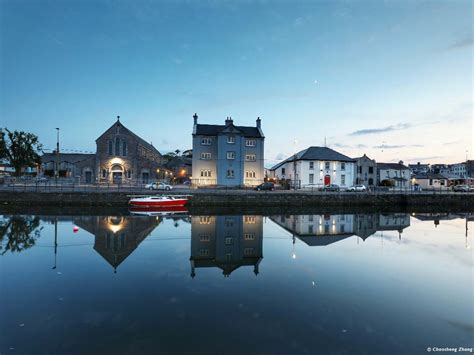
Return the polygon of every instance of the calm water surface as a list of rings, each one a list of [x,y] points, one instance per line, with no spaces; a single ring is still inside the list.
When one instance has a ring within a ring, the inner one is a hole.
[[[472,223],[469,214],[371,214],[326,214],[259,216],[254,215],[198,216],[183,214],[171,216],[60,216],[5,215],[0,217],[0,354],[301,354],[330,353],[342,354],[425,353],[427,347],[474,347]]]

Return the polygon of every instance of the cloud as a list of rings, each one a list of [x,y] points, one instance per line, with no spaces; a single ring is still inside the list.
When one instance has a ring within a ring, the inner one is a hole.
[[[424,147],[423,145],[417,144],[412,144],[408,145],[381,145],[373,146],[373,148],[378,149],[396,149],[410,147]]]
[[[363,144],[350,145],[338,143],[335,143],[331,145],[337,148],[357,149],[360,149],[367,148],[367,146]]]
[[[456,41],[444,49],[448,50],[454,50],[466,48],[470,47],[474,45],[474,38],[472,36]]]
[[[396,125],[392,125],[381,128],[364,129],[355,131],[349,134],[349,135],[354,136],[361,135],[376,134],[394,131],[403,130],[412,127],[412,125],[408,123],[400,123]]]
[[[457,141],[446,142],[442,144],[443,146],[452,145],[462,142],[461,140],[457,140]]]

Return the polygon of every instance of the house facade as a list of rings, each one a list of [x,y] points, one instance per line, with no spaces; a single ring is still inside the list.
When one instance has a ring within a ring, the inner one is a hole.
[[[112,184],[133,183],[145,183],[156,180],[162,176],[162,155],[152,144],[147,142],[124,126],[117,116],[117,121],[96,140],[96,154],[77,154],[59,153],[59,177],[73,178],[82,183],[107,183]],[[58,157],[55,152],[43,154],[41,170],[44,176],[53,176]]]
[[[377,184],[377,165],[375,160],[371,159],[364,154],[363,157],[355,158],[356,164],[355,184],[361,184],[367,186],[365,187],[376,186]]]
[[[412,175],[424,174],[428,173],[430,170],[430,164],[422,164],[419,162],[415,164],[409,164],[408,166],[410,170]]]
[[[327,147],[322,147],[312,146],[293,155],[270,169],[271,173],[271,177],[281,180],[289,180],[298,187],[304,188],[308,188],[332,184],[336,184],[343,188],[351,186],[355,179],[355,160],[336,151]]]
[[[410,169],[406,166],[405,166],[401,160],[399,163],[377,163],[377,178],[380,185],[387,186],[391,186],[403,189],[411,187],[411,174]]]
[[[424,190],[436,189],[447,190],[448,188],[449,182],[448,178],[441,174],[433,173],[427,172],[429,173],[415,175],[412,180],[412,184],[416,184]]]
[[[239,126],[234,125],[232,118],[228,117],[223,125],[199,124],[197,113],[194,117],[193,136],[192,181],[193,185],[198,186],[220,185],[225,186],[256,186],[264,181],[264,135],[261,128],[261,119],[257,118],[255,127]]]

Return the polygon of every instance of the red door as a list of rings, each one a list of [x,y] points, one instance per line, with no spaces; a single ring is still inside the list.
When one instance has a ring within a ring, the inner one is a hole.
[[[324,185],[329,185],[331,181],[330,175],[325,175],[324,180]]]

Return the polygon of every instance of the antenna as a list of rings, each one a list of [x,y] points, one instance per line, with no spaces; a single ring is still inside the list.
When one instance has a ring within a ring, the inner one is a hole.
[[[327,147],[326,136],[324,138],[324,147]]]

